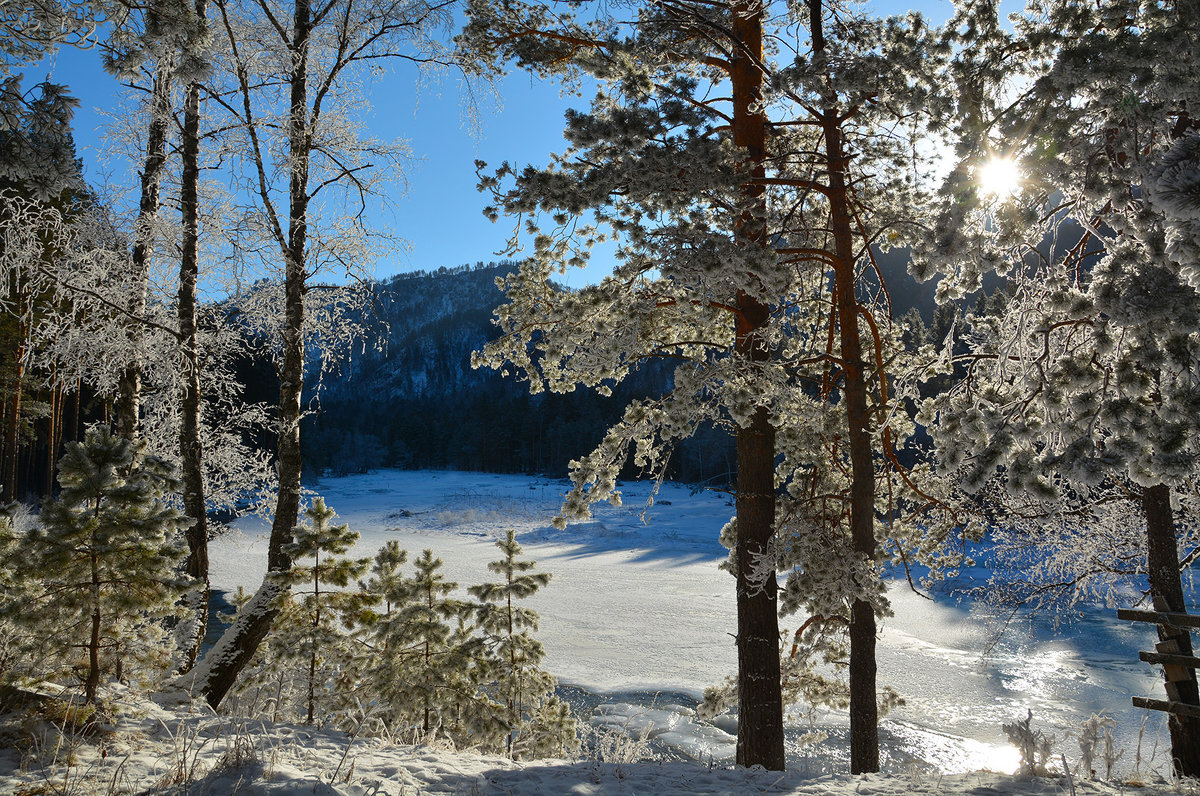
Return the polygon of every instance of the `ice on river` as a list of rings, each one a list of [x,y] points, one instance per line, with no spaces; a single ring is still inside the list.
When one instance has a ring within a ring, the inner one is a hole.
[[[695,720],[688,705],[654,704],[653,694],[662,691],[698,698],[703,689],[736,672],[733,578],[717,567],[726,554],[716,537],[734,510],[728,496],[665,483],[649,507],[650,484],[626,483],[623,506],[597,505],[594,518],[559,531],[550,526],[567,482],[534,477],[458,472],[382,471],[365,475],[322,480],[310,486],[362,537],[353,553],[366,557],[391,538],[413,553],[428,547],[444,559],[447,576],[465,586],[490,579],[485,565],[498,554],[493,542],[512,527],[528,554],[555,577],[529,604],[540,613],[548,668],[564,682],[598,695],[594,723],[620,724],[699,760],[726,760],[732,755],[734,725],[718,727]],[[1137,651],[1152,645],[1151,629],[1117,621],[1112,612],[1098,609],[1057,631],[1043,620],[1027,621],[990,647],[992,628],[966,606],[940,592],[936,602],[911,592],[902,580],[889,585],[895,615],[883,622],[878,651],[880,685],[892,685],[906,699],[880,726],[885,764],[895,771],[924,764],[946,773],[981,769],[1012,770],[1018,761],[1000,726],[1034,712],[1034,725],[1056,736],[1056,749],[1076,760],[1078,743],[1068,734],[1095,711],[1115,717],[1125,766],[1165,771],[1167,738],[1163,718],[1132,708],[1130,695],[1156,696],[1161,689],[1154,669],[1138,661]],[[259,521],[243,521],[238,532],[213,541],[212,583],[217,589],[256,588],[265,572],[267,527]],[[829,738],[809,748],[789,748],[790,765],[811,766],[814,771],[845,770],[847,728],[844,714],[826,712],[796,720],[789,740],[815,729]]]

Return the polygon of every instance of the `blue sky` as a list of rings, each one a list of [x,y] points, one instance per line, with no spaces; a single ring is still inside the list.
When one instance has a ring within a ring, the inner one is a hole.
[[[375,266],[375,276],[386,277],[399,272],[494,260],[512,229],[512,220],[502,219],[493,225],[480,213],[486,199],[476,191],[475,159],[497,165],[505,159],[518,164],[545,164],[550,153],[563,150],[563,111],[572,105],[584,106],[587,97],[561,97],[556,86],[531,79],[525,74],[512,74],[501,84],[501,106],[484,105],[477,137],[462,120],[460,89],[452,78],[417,88],[415,70],[401,66],[369,85],[374,112],[368,123],[374,134],[384,139],[405,138],[416,158],[407,176],[408,193],[393,198],[394,210],[378,219],[409,244],[409,250]],[[88,179],[94,183],[102,182],[107,172],[112,180],[133,180],[134,174],[105,161],[105,128],[110,123],[103,111],[117,108],[125,90],[101,68],[98,52],[66,49],[26,71],[25,88],[45,79],[67,84],[81,103],[75,118],[76,139]],[[882,13],[897,13],[914,6],[935,21],[945,19],[952,9],[949,0],[924,0],[914,3],[883,2],[876,5]],[[587,272],[567,274],[566,284],[577,287],[600,277],[611,265],[611,255],[600,252]]]

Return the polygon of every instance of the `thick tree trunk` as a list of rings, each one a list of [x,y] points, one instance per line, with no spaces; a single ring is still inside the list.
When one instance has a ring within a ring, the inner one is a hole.
[[[279,611],[276,607],[277,601],[285,589],[269,572],[250,601],[239,612],[237,618],[205,656],[188,675],[199,692],[213,709],[217,709],[270,630]]]
[[[206,658],[203,675],[197,679],[210,706],[217,707],[270,629],[278,613],[273,603],[283,589],[272,574],[290,571],[293,562],[284,548],[291,543],[298,517],[301,488],[300,416],[304,369],[304,309],[310,132],[307,78],[307,55],[312,28],[310,0],[296,0],[291,48],[293,69],[291,74],[289,144],[290,166],[288,239],[282,253],[285,261],[285,308],[278,433],[278,466],[279,489],[268,549],[268,574],[253,600],[257,610],[234,623]]]
[[[140,319],[146,312],[150,260],[153,254],[154,223],[160,208],[160,184],[166,157],[166,144],[170,117],[171,63],[164,58],[158,63],[151,96],[151,117],[149,123],[145,159],[141,176],[140,206],[131,257],[133,270],[132,295],[128,309],[131,316],[126,319],[131,358],[124,366],[119,377],[116,410],[116,429],[118,435],[132,441],[137,438],[141,395],[142,358],[140,354],[144,332]]]
[[[291,85],[289,224],[285,282],[285,316],[283,361],[280,373],[281,381],[278,455],[279,459],[279,496],[270,540],[269,568],[278,571],[290,570],[291,560],[282,548],[291,543],[299,512],[301,471],[300,424],[304,369],[305,275],[306,257],[310,129],[307,101],[307,56],[311,25],[309,0],[296,0],[293,46],[294,68]]]
[[[738,684],[739,721],[736,762],[742,766],[760,765],[771,770],[785,769],[776,576],[772,567],[767,571],[755,564],[771,554],[771,541],[775,532],[775,490],[774,481],[775,433],[765,407],[759,407],[747,427],[737,429],[737,539],[736,543]],[[742,188],[743,209],[736,228],[738,242],[745,247],[767,247],[763,185],[756,181],[764,176],[766,124],[762,111],[762,6],[758,0],[747,0],[734,8],[734,31],[739,47],[732,63],[731,82],[734,100],[733,142],[747,153],[752,179]],[[736,349],[739,356],[750,362],[765,362],[770,355],[762,336],[770,317],[768,305],[743,289],[737,296]]]
[[[291,568],[291,559],[283,550],[284,546],[291,543],[299,512],[301,471],[300,425],[304,359],[303,327],[304,319],[303,270],[300,264],[289,260],[286,283],[285,318],[283,364],[280,372],[281,380],[278,455],[279,495],[269,545],[268,560],[269,570],[285,571]]]
[[[82,379],[77,379],[74,391],[74,398],[70,431],[70,441],[79,441],[81,437],[80,428],[82,401],[82,390],[83,388]]]
[[[845,206],[844,161],[839,152],[838,161],[831,161],[831,213],[838,251],[838,265],[835,270],[835,286],[843,377],[843,401],[846,413],[851,470],[851,541],[854,552],[873,562],[877,554],[874,530],[874,478],[866,379],[857,319],[858,308],[854,293],[854,264],[850,241],[850,218]],[[877,627],[874,607],[866,601],[857,598],[851,606],[849,683],[850,691],[851,773],[877,772],[879,768],[876,643]],[[832,147],[839,138],[827,132],[827,140]]]
[[[199,112],[200,85],[194,82],[188,85],[185,101],[182,146],[181,202],[182,244],[177,314],[182,367],[180,449],[184,512],[190,520],[185,535],[189,550],[184,571],[197,582],[184,598],[191,618],[182,625],[187,630],[181,657],[181,672],[188,672],[195,663],[198,652],[206,632],[210,592],[206,505],[202,466],[203,456],[200,425],[202,400],[197,332],[197,287],[199,272],[198,248]],[[196,0],[195,7],[198,19],[204,20],[206,12],[206,0]]]
[[[1176,530],[1170,500],[1170,488],[1165,484],[1142,489],[1142,506],[1146,523],[1148,579],[1156,610],[1183,613],[1187,610],[1180,574]],[[1173,765],[1179,775],[1192,777],[1200,776],[1200,720],[1169,713],[1168,723],[1171,739]],[[1164,667],[1165,686],[1168,700],[1200,706],[1200,698],[1195,671],[1186,667]],[[1187,629],[1159,625],[1159,651],[1190,656],[1193,652],[1190,634]]]
[[[752,576],[758,556],[770,555],[770,542],[774,533],[775,507],[773,450],[774,432],[765,409],[759,407],[749,427],[737,429],[736,440],[738,462],[737,485],[737,580],[738,718],[737,763],[744,766],[761,765],[772,770],[783,770],[785,766],[776,578],[774,571],[758,573],[764,578],[756,581]]]
[[[873,562],[877,553],[874,531],[874,479],[867,385],[858,322],[858,306],[855,294],[855,259],[850,201],[846,174],[848,159],[843,149],[840,111],[836,105],[822,109],[822,121],[829,172],[828,181],[831,231],[834,239],[834,292],[843,374],[842,401],[845,408],[851,468],[851,541],[854,552]],[[851,773],[877,772],[879,768],[876,643],[877,627],[874,609],[867,601],[855,600],[851,606],[849,683],[850,701]],[[814,52],[824,50],[821,0],[809,0]]]

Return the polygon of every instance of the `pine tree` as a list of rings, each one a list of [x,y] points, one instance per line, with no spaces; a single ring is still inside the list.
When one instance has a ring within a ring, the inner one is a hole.
[[[362,597],[358,592],[346,589],[353,579],[365,572],[369,559],[345,559],[344,555],[360,537],[346,525],[330,525],[336,514],[326,506],[323,498],[317,497],[305,512],[311,523],[296,527],[288,552],[296,563],[282,579],[289,585],[276,632],[269,640],[269,648],[278,661],[293,668],[292,676],[299,682],[299,704],[305,723],[314,724],[319,706],[329,702],[324,693],[347,681],[342,678],[345,669],[353,667],[353,651],[345,625],[362,609]]]
[[[404,703],[403,682],[407,676],[405,657],[394,645],[392,636],[397,632],[395,617],[400,608],[414,599],[414,593],[401,569],[409,556],[396,540],[390,540],[378,550],[371,563],[367,578],[357,583],[365,607],[352,622],[355,641],[371,664],[364,673],[364,688],[372,701],[372,717],[392,732],[408,726],[409,707]]]
[[[477,640],[473,640],[465,621],[471,612],[470,603],[450,597],[459,584],[447,581],[440,571],[444,563],[427,548],[414,562],[414,575],[392,581],[392,589],[384,594],[393,610],[378,621],[376,630],[378,663],[381,672],[386,672],[386,681],[378,684],[394,729],[403,731],[414,730],[427,737],[437,730],[459,740],[463,739],[467,718],[477,707],[486,706],[477,690],[482,677]]]
[[[620,500],[616,475],[628,461],[657,477],[664,474],[676,445],[710,423],[734,435],[737,453],[736,518],[727,528],[738,609],[738,764],[781,769],[785,765],[778,609],[804,610],[845,628],[850,640],[851,771],[878,770],[875,620],[889,611],[878,567],[889,556],[930,558],[952,529],[945,501],[925,472],[906,473],[896,452],[915,431],[902,405],[910,380],[893,378],[901,350],[885,291],[873,296],[866,275],[880,273],[877,251],[924,235],[932,173],[927,127],[941,123],[948,108],[936,89],[947,48],[918,14],[878,19],[833,2],[774,4],[753,0],[629,3],[629,13],[581,11],[575,3],[471,3],[471,20],[459,41],[540,74],[593,79],[600,85],[589,109],[567,113],[568,149],[543,167],[503,165],[480,181],[494,201],[485,213],[517,217],[512,249],[531,231],[532,253],[517,274],[502,281],[509,302],[496,310],[502,334],[474,361],[529,380],[532,391],[570,392],[583,385],[610,396],[615,385],[652,360],[674,362],[673,390],[659,399],[633,402],[592,453],[572,463],[573,486],[558,522],[586,517],[596,500]],[[561,290],[556,281],[565,269],[585,263],[593,246],[611,236],[620,242],[614,275],[578,291]],[[780,598],[776,573],[785,570],[794,586]]]
[[[27,3],[7,11],[0,19],[0,75],[7,74],[15,66],[34,63],[62,44],[83,44],[89,40],[95,29],[100,6],[86,0],[61,2],[51,0],[47,2]]]
[[[458,584],[446,580],[440,571],[443,565],[442,559],[434,557],[431,549],[425,549],[414,562],[415,571],[409,583],[412,599],[398,610],[394,627],[399,631],[392,636],[391,643],[397,650],[407,650],[411,680],[405,685],[420,708],[420,729],[427,735],[442,722],[439,708],[446,695],[445,690],[453,687],[459,673],[459,655],[455,645],[457,624],[469,608],[463,601],[448,598],[457,588]]]
[[[404,577],[399,568],[407,561],[407,551],[401,548],[396,540],[389,540],[376,554],[371,562],[367,580],[359,582],[360,591],[367,595],[373,604],[382,603],[382,612],[371,619],[388,618],[397,606],[393,604],[393,600],[404,600]]]
[[[550,573],[534,573],[535,561],[518,558],[523,551],[510,528],[505,539],[496,542],[504,557],[488,563],[489,570],[504,577],[504,581],[469,587],[468,592],[482,603],[477,610],[477,624],[489,651],[494,681],[488,690],[501,709],[500,716],[506,728],[505,752],[515,758],[559,755],[577,745],[575,720],[570,717],[569,706],[562,705],[554,694],[557,678],[539,667],[544,655],[543,645],[530,634],[538,629],[538,614],[531,609],[515,605],[513,601],[528,598],[550,582]]]
[[[1031,6],[1009,30],[999,24],[994,3],[966,3],[959,17],[960,152],[964,158],[947,180],[944,213],[914,261],[918,271],[944,273],[938,296],[954,300],[980,288],[984,276],[994,272],[1008,278],[1007,303],[971,320],[957,384],[926,403],[921,421],[932,430],[945,471],[956,473],[969,496],[988,496],[1017,532],[1029,530],[1021,547],[1040,547],[1035,561],[1018,560],[1037,593],[1066,590],[1069,598],[1108,590],[1116,579],[1134,576],[1159,610],[1185,611],[1179,548],[1194,548],[1194,481],[1200,461],[1200,355],[1200,251],[1195,220],[1200,214],[1194,187],[1200,180],[1200,123],[1195,116],[1200,82],[1200,12],[1195,3],[1145,3],[1117,0],[1088,4],[1052,0]],[[1200,775],[1200,719],[1171,714],[1172,753],[1181,774]],[[1019,191],[1008,197],[989,195],[976,176],[1000,154],[1024,176]],[[1200,705],[1195,676],[1167,686],[1171,700]],[[1162,642],[1179,654],[1192,654],[1189,634],[1162,627]],[[1016,81],[1029,86],[1014,97],[1007,88]]]
[[[20,537],[9,514],[15,508],[16,503],[0,511],[0,686],[6,686],[28,673],[28,667],[24,663],[24,652],[30,647],[27,630],[8,612],[8,607],[27,604],[35,597],[34,584],[27,574],[21,555]]]
[[[105,428],[90,429],[83,443],[71,443],[59,466],[60,496],[43,507],[40,526],[30,531],[21,544],[21,554],[28,576],[39,581],[32,604],[5,606],[9,615],[30,629],[37,628],[48,649],[67,667],[74,662],[71,652],[79,649],[86,654],[84,685],[86,702],[95,703],[106,657],[117,657],[121,665],[133,660],[157,668],[167,665],[163,650],[153,645],[163,637],[154,631],[164,617],[172,615],[186,581],[177,575],[183,552],[175,536],[181,517],[160,499],[176,485],[168,466],[159,459],[143,456],[129,440],[112,436]]]

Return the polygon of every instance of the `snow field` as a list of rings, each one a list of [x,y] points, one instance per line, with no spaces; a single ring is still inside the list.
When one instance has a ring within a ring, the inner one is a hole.
[[[527,603],[540,613],[546,668],[567,683],[600,695],[594,726],[624,726],[634,736],[651,724],[654,739],[698,760],[731,760],[734,722],[718,728],[694,720],[690,707],[655,704],[652,693],[662,691],[699,697],[703,689],[736,672],[733,580],[717,566],[726,554],[715,539],[732,512],[726,496],[666,483],[642,521],[649,484],[626,484],[624,506],[597,505],[594,519],[559,532],[550,526],[566,482],[520,476],[454,472],[383,471],[317,482],[312,488],[362,537],[352,554],[371,555],[388,539],[397,539],[413,556],[428,546],[444,559],[447,576],[464,587],[489,579],[485,564],[497,556],[494,541],[512,526],[527,554],[555,578]],[[1123,769],[1145,774],[1166,771],[1164,718],[1131,708],[1131,694],[1156,695],[1160,688],[1154,669],[1138,662],[1136,650],[1151,643],[1148,630],[1117,621],[1106,611],[1064,628],[1059,639],[1044,622],[1010,632],[984,657],[990,631],[976,615],[943,595],[934,603],[897,582],[888,592],[896,615],[884,620],[879,649],[880,683],[894,686],[907,701],[880,726],[886,764],[894,771],[912,766],[948,773],[981,770],[1013,771],[1019,759],[999,726],[1034,712],[1034,726],[1056,735],[1056,751],[1078,760],[1077,742],[1068,735],[1094,711],[1115,716]],[[212,546],[213,586],[219,589],[256,588],[265,570],[266,524],[245,522],[240,533],[217,539]],[[827,732],[829,740],[790,755],[811,772],[844,771],[846,716],[823,711],[796,729]]]
[[[798,771],[776,772],[683,762],[633,762],[626,760],[543,760],[521,763],[430,746],[394,744],[309,727],[216,717],[201,703],[165,707],[114,685],[104,695],[117,708],[117,718],[88,741],[52,749],[50,744],[39,750],[0,748],[0,794],[147,794],[179,796],[627,796],[650,794],[657,796],[900,796],[904,794],[941,794],[948,796],[1044,796],[1072,793],[1078,796],[1162,796],[1200,793],[1195,783],[1111,784],[1060,778],[1023,779],[990,772],[944,775],[914,769],[898,775],[806,775]]]

